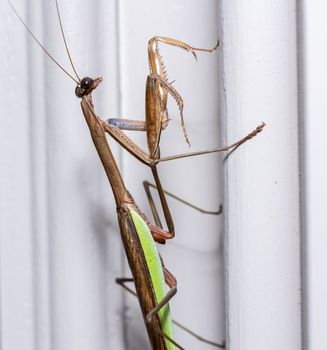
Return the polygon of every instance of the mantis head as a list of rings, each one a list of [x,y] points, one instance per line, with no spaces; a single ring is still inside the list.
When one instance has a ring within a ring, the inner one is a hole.
[[[80,98],[81,98],[84,96],[88,95],[101,83],[103,79],[100,77],[93,79],[89,77],[84,77],[76,87],[75,90],[75,95]]]

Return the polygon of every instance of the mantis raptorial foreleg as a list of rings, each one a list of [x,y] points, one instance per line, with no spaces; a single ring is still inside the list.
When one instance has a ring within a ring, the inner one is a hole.
[[[149,64],[150,72],[147,78],[146,87],[146,120],[142,121],[129,119],[111,118],[107,120],[107,124],[102,127],[124,148],[136,158],[151,168],[157,188],[167,227],[172,237],[174,236],[174,224],[166,198],[160,180],[156,167],[159,162],[209,153],[226,151],[237,147],[260,132],[265,124],[259,126],[249,134],[231,145],[211,150],[181,154],[160,158],[160,150],[159,146],[161,131],[165,129],[169,120],[167,108],[167,103],[168,95],[172,96],[177,104],[180,112],[181,123],[186,141],[190,144],[187,133],[184,121],[183,112],[184,103],[182,98],[177,91],[168,80],[165,66],[162,57],[159,52],[158,44],[162,43],[180,48],[192,53],[196,59],[196,51],[212,52],[219,47],[219,41],[215,47],[209,49],[195,48],[181,41],[175,39],[164,37],[154,37],[148,41]],[[147,135],[148,152],[142,149],[123,132],[123,130],[146,131]],[[152,211],[158,226],[163,227],[160,220],[158,213],[152,206]]]
[[[161,131],[167,127],[169,119],[166,105],[162,99],[158,91],[163,90],[168,96],[168,93],[173,97],[179,109],[181,121],[181,125],[183,129],[186,141],[189,142],[185,125],[183,113],[184,103],[182,98],[178,92],[173,86],[172,83],[170,83],[157,73],[152,73],[147,76],[146,86],[146,121],[144,122],[136,120],[117,118],[109,118],[106,122],[110,125],[114,125],[118,127],[122,130],[145,131],[147,132],[147,138],[150,155],[152,157],[156,157],[156,152],[159,146],[159,140]],[[151,120],[147,115],[152,113],[155,114],[156,118],[152,117]]]
[[[181,121],[185,137],[185,138],[189,144],[187,133],[182,116],[182,109],[180,105],[183,101],[179,94],[169,81],[165,65],[162,57],[159,51],[159,43],[177,47],[193,54],[193,55],[197,60],[196,51],[208,52],[212,52],[218,48],[219,42],[212,48],[199,48],[193,47],[183,41],[161,36],[156,36],[149,40],[148,45],[148,58],[150,74],[147,79],[146,88],[146,97],[157,99],[156,103],[152,105],[156,108],[158,102],[160,105],[160,109],[146,114],[146,128],[147,132],[152,140],[149,146],[150,153],[158,147],[161,130],[164,130],[169,119],[168,117],[167,106],[168,93],[170,93],[176,101],[180,108],[181,116]],[[129,120],[122,121],[121,119],[111,118],[108,122],[120,127],[121,129],[130,130],[142,130],[137,127],[134,129],[134,123],[138,124],[139,121]],[[147,112],[151,104],[146,101]],[[152,123],[157,127],[154,131],[152,127]],[[157,137],[152,137],[152,133]]]
[[[160,157],[159,144],[161,131],[165,129],[169,120],[167,108],[167,103],[168,95],[171,95],[177,104],[180,112],[181,123],[186,141],[189,142],[183,116],[183,100],[176,89],[169,83],[168,78],[163,60],[159,52],[158,42],[177,47],[192,53],[196,59],[196,51],[200,51],[211,52],[217,48],[219,43],[213,48],[208,49],[196,48],[176,39],[164,37],[154,37],[148,41],[148,56],[150,73],[147,78],[146,87],[146,121],[126,120],[112,118],[107,121],[107,125],[103,125],[104,130],[112,136],[118,143],[135,157],[151,168],[158,191],[168,231],[172,238],[175,233],[173,221],[167,201],[165,197],[156,168],[156,162]],[[125,134],[122,130],[146,131],[147,135],[148,152],[143,150]]]

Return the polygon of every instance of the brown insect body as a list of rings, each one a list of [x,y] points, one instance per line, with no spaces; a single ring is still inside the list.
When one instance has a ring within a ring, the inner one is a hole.
[[[127,258],[133,277],[134,283],[144,320],[146,320],[146,316],[155,308],[156,304],[151,281],[147,265],[146,264],[145,259],[134,224],[130,216],[128,205],[124,204],[123,207],[118,209],[118,218],[122,240]],[[149,339],[153,349],[157,350],[167,350],[166,345],[162,337],[158,335],[158,329],[161,329],[160,319],[156,315],[150,323],[145,322]]]
[[[121,235],[125,251],[133,277],[137,295],[144,319],[150,341],[154,350],[167,350],[166,344],[162,337],[157,333],[161,328],[160,320],[158,316],[154,315],[151,322],[146,322],[146,317],[157,305],[149,272],[141,245],[132,219],[130,213],[131,209],[135,210],[139,215],[147,221],[144,214],[140,210],[127,190],[124,184],[119,170],[108,143],[103,126],[104,122],[96,116],[93,105],[91,92],[89,94],[82,97],[81,105],[83,113],[89,128],[92,139],[105,170],[114,195],[117,207],[117,212]],[[100,78],[91,91],[101,82]]]

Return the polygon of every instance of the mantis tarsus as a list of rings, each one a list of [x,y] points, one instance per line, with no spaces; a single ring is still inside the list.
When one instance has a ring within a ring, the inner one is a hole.
[[[154,349],[174,349],[173,343],[177,348],[182,349],[172,338],[170,318],[164,313],[168,313],[168,301],[176,292],[176,280],[164,267],[153,243],[152,236],[156,241],[163,242],[174,235],[173,224],[160,182],[155,166],[160,162],[209,152],[207,151],[191,153],[163,158],[159,158],[159,140],[161,131],[167,125],[168,119],[166,112],[166,100],[169,92],[180,104],[179,94],[161,75],[161,65],[160,69],[155,73],[151,73],[148,78],[148,93],[158,99],[157,104],[153,103],[153,99],[149,98],[147,105],[148,109],[154,111],[154,118],[151,123],[155,125],[155,132],[150,132],[149,124],[143,127],[148,131],[148,141],[153,135],[154,141],[154,147],[152,152],[149,144],[150,156],[141,150],[114,125],[117,121],[112,120],[108,123],[98,118],[95,112],[92,97],[92,91],[101,83],[102,79],[85,78],[81,80],[77,77],[77,81],[76,95],[82,99],[81,104],[84,116],[89,127],[92,138],[111,185],[117,206],[118,219],[125,248],[134,279],[137,293],[146,323],[150,340]],[[158,188],[168,227],[168,231],[162,229],[161,224],[151,225],[145,216],[139,209],[126,189],[105,135],[106,131],[132,154],[143,162],[151,167]],[[230,149],[238,146],[261,131],[262,125],[243,139],[232,145],[221,149],[211,150],[215,152]],[[197,50],[182,42],[167,38],[159,38],[171,43],[175,42],[177,46],[187,45],[190,49]],[[164,280],[170,287],[169,293],[165,294]],[[154,267],[149,265],[150,255],[155,261]],[[150,249],[145,249],[144,245],[151,245]],[[159,39],[157,36],[153,42]],[[154,282],[157,277],[158,283]]]

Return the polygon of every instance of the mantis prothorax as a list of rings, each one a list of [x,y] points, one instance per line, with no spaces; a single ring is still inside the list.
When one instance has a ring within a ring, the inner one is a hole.
[[[159,142],[161,130],[166,127],[168,120],[166,109],[168,92],[176,99],[182,112],[182,101],[176,90],[165,79],[161,70],[160,56],[155,56],[159,63],[157,72],[149,74],[147,86],[147,95],[148,99],[147,108],[151,122],[144,124],[148,134],[148,142],[152,137],[154,141],[154,148],[149,144],[150,155],[144,152],[115,125],[116,121],[112,120],[108,123],[98,118],[94,108],[92,93],[101,82],[103,78],[85,78],[80,80],[72,64],[77,80],[62,68],[77,84],[76,95],[81,98],[81,107],[90,131],[91,136],[109,180],[115,199],[120,230],[126,253],[133,276],[137,294],[145,320],[149,336],[153,349],[159,350],[179,348],[183,349],[173,338],[171,321],[168,303],[176,292],[176,279],[164,266],[155,246],[154,241],[161,243],[173,236],[174,230],[169,227],[173,224],[160,182],[156,170],[156,166],[159,162],[206,153],[209,151],[191,153],[163,158],[159,159]],[[162,229],[161,225],[151,225],[149,221],[137,206],[125,186],[105,135],[106,131],[132,154],[143,162],[151,167],[160,196],[166,219],[168,231]],[[230,146],[210,151],[212,152],[224,151],[238,146],[261,131],[263,124],[241,140]],[[204,49],[196,49],[174,39],[155,37],[153,43],[159,40],[174,42],[178,46],[188,47],[192,50],[213,51]],[[28,28],[29,32],[45,51],[49,54],[42,46]],[[170,288],[166,294],[165,281]],[[223,347],[223,344],[213,344],[218,347]],[[184,133],[187,140],[186,130]],[[66,41],[63,33],[66,48]],[[153,131],[150,126],[154,126]]]

